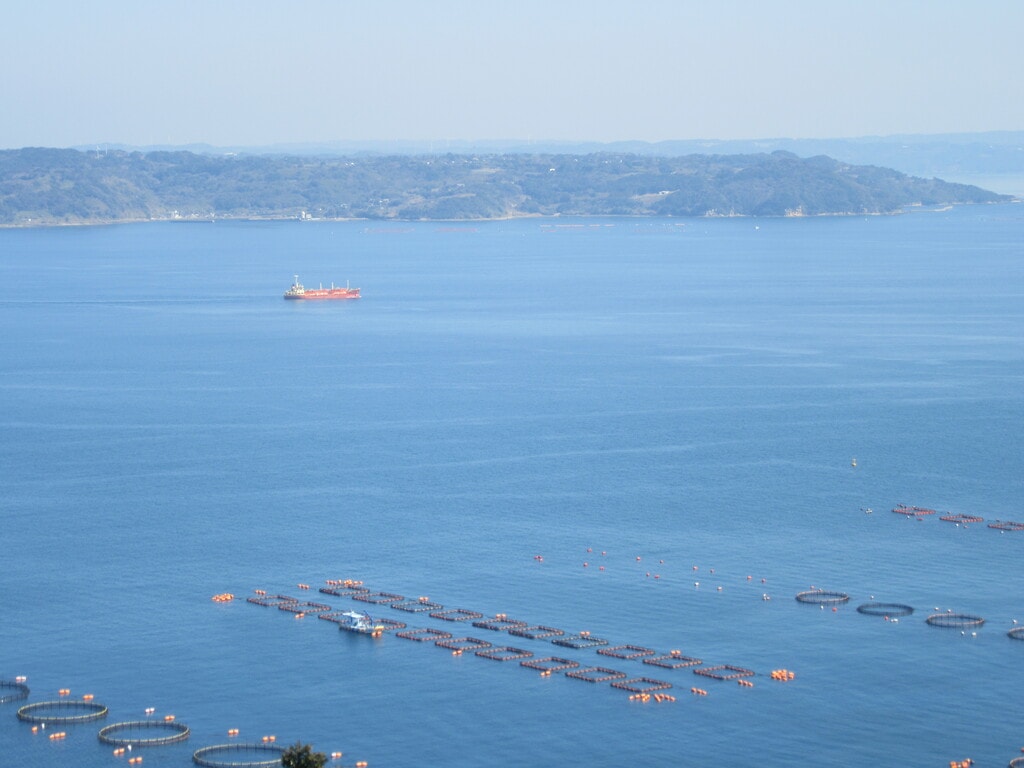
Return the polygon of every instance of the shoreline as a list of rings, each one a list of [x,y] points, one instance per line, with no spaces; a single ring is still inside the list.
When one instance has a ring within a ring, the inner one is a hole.
[[[629,220],[696,221],[727,218],[759,220],[833,218],[863,216],[895,216],[916,212],[944,212],[958,207],[975,206],[1011,205],[1024,202],[1022,198],[1015,197],[1005,201],[978,203],[972,202],[939,204],[926,206],[913,203],[896,210],[884,212],[834,212],[811,214],[793,213],[771,216],[757,216],[745,214],[715,214],[699,216],[674,216],[595,214],[524,214],[466,219],[415,219],[350,217],[328,218],[302,218],[296,214],[256,216],[232,216],[145,218],[100,219],[84,221],[50,221],[44,220],[19,223],[0,223],[0,230],[69,227],[85,227],[151,223],[212,224],[219,222],[275,222],[292,221],[306,223],[372,222],[376,224],[412,224],[433,222],[443,224],[472,224],[530,219],[548,220],[573,219],[616,219]]]

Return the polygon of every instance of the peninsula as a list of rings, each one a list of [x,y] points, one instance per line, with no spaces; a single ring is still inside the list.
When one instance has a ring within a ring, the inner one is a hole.
[[[632,216],[655,217],[857,215],[895,213],[909,206],[1002,202],[1012,199],[977,187],[909,176],[888,168],[844,163],[826,156],[803,158],[787,151],[736,155],[653,156],[623,153],[565,154],[467,154],[318,157],[287,155],[198,154],[186,151],[82,151],[70,149],[27,148],[0,151],[0,226],[20,226],[100,223],[153,220],[275,219],[476,220],[529,216]]]

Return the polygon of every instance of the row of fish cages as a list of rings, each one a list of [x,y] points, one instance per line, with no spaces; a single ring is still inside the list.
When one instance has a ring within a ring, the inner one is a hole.
[[[986,618],[977,615],[948,611],[929,614],[925,619],[925,623],[930,626],[965,630],[981,628],[986,622]],[[857,606],[856,611],[864,615],[882,617],[887,621],[897,622],[901,618],[913,615],[915,611],[914,607],[906,604],[891,602],[868,602]],[[815,588],[796,593],[795,599],[800,603],[816,605],[820,607],[831,606],[836,610],[836,606],[850,602],[850,597],[847,593]],[[1012,639],[1024,639],[1024,627],[1014,627],[1006,633]]]
[[[609,640],[595,636],[587,631],[568,633],[560,628],[514,619],[503,613],[487,616],[480,612],[462,608],[446,608],[425,597],[411,598],[395,593],[371,590],[357,580],[332,581],[318,590],[323,594],[346,597],[359,602],[389,607],[410,613],[423,613],[434,619],[537,641],[548,641],[554,645],[575,650],[595,649],[598,654],[627,661],[634,661],[667,670],[687,669],[713,679],[728,680],[755,676],[755,671],[731,665],[704,667],[702,659],[674,650],[666,654],[647,647],[634,644],[611,645]],[[377,630],[374,635],[394,631],[397,637],[421,643],[429,642],[458,656],[469,653],[493,661],[519,661],[521,666],[538,670],[543,677],[562,672],[568,677],[593,682],[621,682],[616,686],[637,695],[647,695],[671,686],[668,682],[645,677],[631,679],[627,673],[602,667],[582,667],[580,662],[555,656],[535,660],[533,651],[466,635],[458,637],[452,632],[430,627],[409,627],[403,622],[334,610],[329,606],[279,594],[270,595],[259,589],[255,598],[249,598],[249,602],[288,611],[299,617],[312,611],[319,619],[340,624],[344,630],[349,616],[360,615]]]
[[[938,513],[935,509],[924,507],[899,503],[892,509],[893,513],[909,518],[921,520],[931,516],[937,516],[939,520],[959,525],[978,524],[985,523],[985,518],[976,514],[954,513]],[[987,523],[988,528],[1003,532],[1018,531],[1024,531],[1024,523],[997,519]]]

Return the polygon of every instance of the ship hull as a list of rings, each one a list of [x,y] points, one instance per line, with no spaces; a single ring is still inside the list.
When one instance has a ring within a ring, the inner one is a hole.
[[[284,298],[290,300],[348,300],[360,298],[359,289],[314,289],[312,290],[306,290],[301,293],[285,292]]]
[[[322,287],[314,289],[306,289],[300,282],[296,274],[294,283],[283,295],[286,300],[347,300],[360,298],[360,289],[347,287],[341,288],[333,285],[329,288]]]

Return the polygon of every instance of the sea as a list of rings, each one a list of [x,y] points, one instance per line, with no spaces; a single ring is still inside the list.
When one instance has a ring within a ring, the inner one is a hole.
[[[196,751],[239,766],[260,756],[230,745],[311,745],[338,766],[874,766],[1006,766],[1024,748],[1024,644],[1008,634],[1024,620],[1024,531],[988,526],[1024,518],[1024,205],[1008,203],[865,217],[754,219],[524,219],[483,223],[301,222],[173,222],[0,230],[0,593],[0,694],[23,675],[29,698],[0,704],[0,764],[25,767],[189,766]],[[604,670],[640,690],[670,684],[646,701],[614,686],[400,638],[392,628],[379,638],[341,632],[334,623],[248,602],[257,590],[453,634]],[[607,640],[610,656],[317,591],[344,579],[381,593]],[[188,740],[117,755],[97,734],[106,725],[171,718],[189,728]],[[296,275],[308,287],[347,283],[363,291],[359,301],[297,302],[281,298]],[[52,716],[108,710],[103,720],[36,727],[16,715],[29,704]],[[701,664],[671,669],[641,662],[675,651]],[[856,609],[874,601],[908,607],[914,612],[874,617]],[[836,594],[825,604],[799,602],[796,595],[814,589]],[[928,624],[932,614],[966,616],[953,628]],[[900,503],[936,514],[893,514]]]

